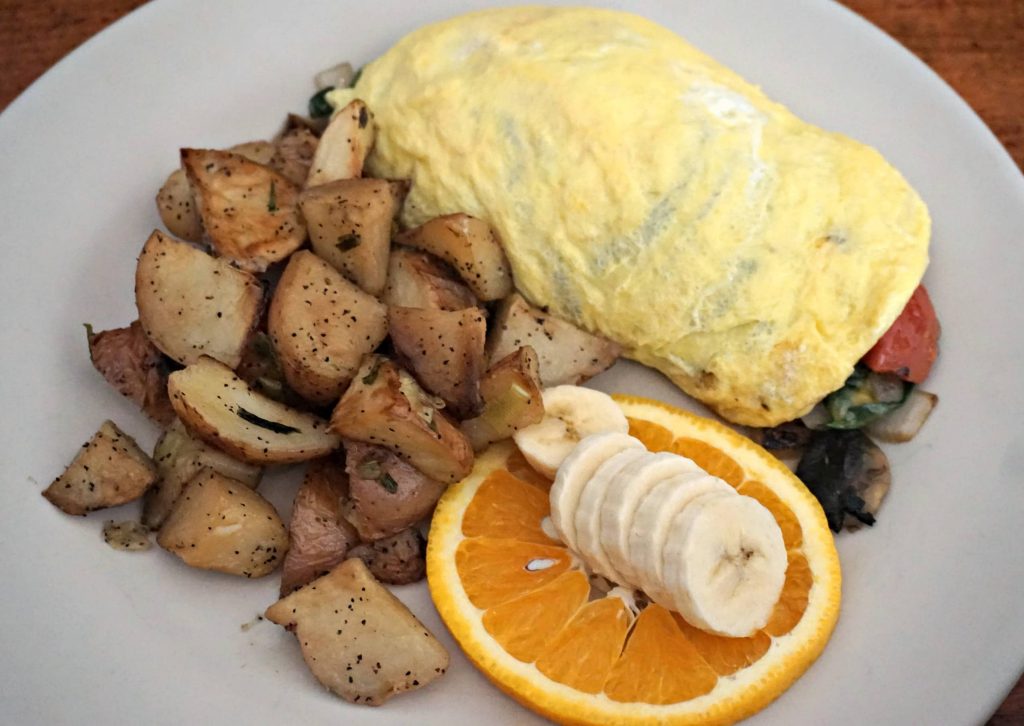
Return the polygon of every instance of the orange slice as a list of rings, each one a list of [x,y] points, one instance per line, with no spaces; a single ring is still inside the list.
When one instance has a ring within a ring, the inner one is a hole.
[[[530,708],[558,722],[586,724],[718,724],[735,722],[765,707],[798,678],[822,651],[838,618],[841,576],[833,540],[820,506],[799,480],[770,454],[726,426],[653,401],[616,396],[630,422],[630,432],[653,450],[679,452],[736,487],[739,493],[758,499],[778,521],[788,550],[787,580],[766,628],[747,638],[728,638],[701,631],[659,605],[639,606],[630,589],[618,588],[609,593],[592,592],[581,563],[547,527],[549,482],[532,471],[510,441],[496,444],[478,457],[472,475],[448,489],[435,511],[428,543],[427,572],[432,596],[442,618],[469,658],[499,687]]]

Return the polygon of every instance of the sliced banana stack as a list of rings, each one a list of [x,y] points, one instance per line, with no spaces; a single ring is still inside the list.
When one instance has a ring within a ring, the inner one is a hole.
[[[593,571],[618,584],[643,591],[653,601],[682,615],[692,626],[727,637],[747,637],[766,625],[784,584],[787,556],[780,528],[766,507],[701,469],[690,459],[671,453],[650,453],[639,440],[627,435],[628,423],[617,403],[604,393],[575,386],[560,386],[544,391],[545,419],[516,433],[514,440],[529,463],[541,473],[554,478],[550,494],[552,525],[559,536]]]

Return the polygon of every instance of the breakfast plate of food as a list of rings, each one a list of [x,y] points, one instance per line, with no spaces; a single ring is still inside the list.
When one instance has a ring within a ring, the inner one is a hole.
[[[1024,386],[1014,368],[1024,355],[1024,299],[1015,278],[1024,265],[1024,179],[969,107],[909,53],[852,13],[825,1],[520,6],[471,2],[277,5],[260,2],[154,3],[126,17],[59,64],[0,116],[9,239],[2,388],[8,522],[3,531],[4,717],[14,723],[245,722],[686,724],[979,722],[993,710],[1020,673],[1024,648],[1021,544]]]

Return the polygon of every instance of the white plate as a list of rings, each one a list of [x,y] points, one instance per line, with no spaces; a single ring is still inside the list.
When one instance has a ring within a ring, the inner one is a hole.
[[[6,589],[0,607],[0,710],[6,723],[410,723],[529,723],[533,717],[495,690],[457,654],[449,674],[435,685],[374,710],[349,706],[325,693],[308,675],[292,637],[269,623],[239,629],[274,599],[276,577],[256,583],[190,570],[160,551],[125,555],[101,544],[103,513],[79,520],[62,515],[38,495],[103,419],[111,416],[149,447],[155,429],[90,368],[81,323],[118,327],[136,317],[132,296],[134,258],[157,219],[152,197],[183,145],[218,147],[274,133],[286,110],[301,111],[312,89],[311,74],[340,60],[367,61],[413,27],[483,3],[459,0],[434,3],[314,1],[300,6],[270,0],[188,1],[148,5],[95,38],[55,67],[0,117],[0,205],[4,227],[0,388],[3,475],[0,574]],[[973,112],[927,68],[879,31],[835,4],[797,0],[666,3],[653,0],[628,6],[674,29],[810,120],[878,146],[918,187],[934,215],[933,263],[926,278],[944,327],[942,358],[929,385],[943,401],[919,440],[890,450],[896,481],[876,528],[839,539],[845,581],[842,617],[830,646],[802,680],[753,721],[761,724],[972,723],[991,713],[1015,680],[1024,659],[1024,422],[1024,294],[1024,184],[1018,169]],[[602,387],[682,400],[664,380],[635,366],[622,366],[601,378]],[[420,585],[400,595],[455,650]],[[277,479],[263,487],[286,511],[294,485]]]

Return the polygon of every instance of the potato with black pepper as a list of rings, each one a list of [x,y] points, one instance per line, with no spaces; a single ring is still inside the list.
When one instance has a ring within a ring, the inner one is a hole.
[[[513,292],[512,274],[507,258],[496,233],[486,222],[463,213],[457,213],[434,218],[415,228],[403,232],[396,237],[396,242],[426,251],[439,257],[452,266],[478,298],[485,301],[491,301],[503,298]]]
[[[159,481],[145,493],[142,522],[151,529],[158,529],[167,517],[188,481],[206,467],[254,489],[258,484],[263,472],[262,467],[241,461],[211,446],[192,434],[179,419],[175,419],[156,443],[153,454],[153,460],[159,474]]]
[[[442,482],[456,482],[468,474],[472,467],[473,453],[470,443],[440,409],[443,403],[424,392],[413,376],[384,356],[371,355],[366,358],[349,387],[333,411],[331,418],[331,429],[341,437],[385,447],[402,457],[427,476]]]
[[[264,576],[275,570],[285,556],[288,548],[288,532],[273,506],[250,487],[206,468],[189,481],[160,530],[157,539],[158,544],[191,566],[251,578]]]
[[[587,332],[528,304],[522,296],[516,293],[504,300],[495,315],[488,342],[489,361],[496,362],[526,345],[533,347],[538,356],[540,380],[544,388],[565,384],[579,384],[611,366],[621,353],[621,346],[604,338]]]
[[[423,251],[395,245],[391,251],[388,266],[387,281],[383,294],[383,301],[393,307],[403,307],[448,310],[459,310],[477,306],[478,301],[468,287],[460,281],[449,265],[433,255]]]
[[[532,346],[524,346],[493,364],[482,377],[480,388],[484,404],[480,415],[462,422],[461,429],[471,442],[475,451],[480,451],[491,443],[510,437],[517,431],[538,422],[543,418],[544,412],[537,355]]]
[[[374,143],[376,135],[376,126],[372,115],[363,100],[355,99],[335,114],[321,136],[313,158],[305,187],[309,188],[341,179],[349,179],[361,177],[364,163]]]
[[[263,288],[254,276],[231,265],[228,261],[212,257],[193,245],[173,239],[155,230],[145,244],[137,262],[135,277],[135,293],[140,322],[147,337],[158,349],[177,362],[188,365],[206,354],[233,368],[238,365],[248,337],[258,322],[263,302]]]
[[[133,439],[108,420],[103,423],[100,428],[87,443],[83,445],[75,459],[66,469],[43,493],[44,497],[67,514],[82,515],[94,510],[121,505],[139,498],[157,479],[157,470],[151,459],[141,450]]]
[[[387,334],[387,308],[375,298],[357,287],[329,264],[311,252],[303,250],[292,256],[278,284],[270,305],[267,326],[287,382],[299,395],[316,404],[329,405],[337,401],[357,370],[363,357],[377,347]]]
[[[318,255],[371,295],[381,295],[386,283],[391,242],[392,223],[400,208],[409,188],[408,182],[366,178],[335,181],[307,189],[300,195],[299,204],[305,218],[313,249]]]
[[[321,457],[339,447],[340,439],[328,430],[327,422],[312,414],[296,410],[256,392],[231,369],[208,357],[202,357],[197,362],[171,374],[168,380],[168,390],[175,412],[192,433],[210,445],[244,461],[255,464],[301,462]]]
[[[449,664],[448,652],[406,606],[374,578],[360,558],[346,560],[329,573],[273,604],[265,612],[266,618],[295,633],[306,663],[317,680],[335,694],[353,703],[376,706],[401,693],[423,687],[445,673]]]
[[[389,334],[400,362],[408,368],[427,391],[440,397],[446,404],[445,409],[460,419],[476,414],[481,406],[480,379],[485,367],[486,320],[483,312],[478,308],[468,308],[456,311],[399,307],[391,307],[389,311]]]
[[[301,246],[306,237],[306,228],[298,208],[299,187],[284,176],[269,167],[252,161],[238,154],[206,149],[181,149],[182,163],[193,191],[206,236],[216,252],[245,270],[264,271],[271,264],[285,258]]]

